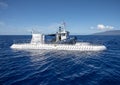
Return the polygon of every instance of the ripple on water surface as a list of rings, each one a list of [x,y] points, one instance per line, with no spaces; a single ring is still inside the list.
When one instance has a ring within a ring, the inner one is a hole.
[[[100,37],[102,43],[106,45],[108,49],[106,51],[96,52],[89,52],[61,51],[40,50],[21,50],[23,51],[17,50],[13,50],[9,48],[6,48],[5,46],[10,47],[12,41],[7,38],[7,42],[6,40],[2,41],[2,38],[0,38],[2,42],[0,42],[0,51],[0,85],[119,85],[120,83],[120,54],[119,39],[115,37],[110,38]],[[97,39],[93,37],[93,41]]]

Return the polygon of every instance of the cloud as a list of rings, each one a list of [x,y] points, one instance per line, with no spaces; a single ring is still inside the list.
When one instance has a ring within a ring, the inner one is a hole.
[[[53,23],[47,26],[33,25],[28,27],[22,28],[25,29],[29,32],[33,31],[31,30],[37,31],[41,33],[52,33],[56,32],[58,28],[58,27],[61,25],[57,23]]]
[[[106,30],[110,30],[114,29],[114,27],[109,25],[99,24],[95,27],[94,28],[93,26],[89,28],[93,30],[95,29],[98,30],[102,30],[100,31],[104,30],[102,31]]]
[[[0,26],[4,26],[6,24],[4,22],[0,21]]]
[[[8,4],[4,2],[0,2],[0,8],[2,8],[3,9],[8,7]]]
[[[61,25],[57,23],[53,23],[48,26],[46,27],[49,29],[56,29]]]
[[[91,28],[90,26],[90,29],[94,29],[93,25]]]
[[[108,25],[106,26],[102,24],[98,24],[97,27],[98,30],[111,30],[115,27],[111,26]]]
[[[112,26],[106,26],[106,30],[107,29],[111,30],[115,28]]]
[[[104,30],[106,27],[102,24],[98,24],[97,27],[97,29],[102,30]]]

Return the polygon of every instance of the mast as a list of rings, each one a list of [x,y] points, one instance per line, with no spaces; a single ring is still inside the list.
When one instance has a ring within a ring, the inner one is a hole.
[[[64,31],[66,31],[66,24],[63,20],[63,23],[62,23]]]

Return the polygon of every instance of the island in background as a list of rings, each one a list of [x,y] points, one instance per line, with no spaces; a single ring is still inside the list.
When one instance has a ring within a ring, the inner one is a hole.
[[[120,30],[112,30],[108,31],[102,32],[91,34],[94,35],[120,35]]]

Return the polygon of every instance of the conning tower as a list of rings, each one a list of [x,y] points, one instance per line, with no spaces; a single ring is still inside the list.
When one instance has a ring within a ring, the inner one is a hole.
[[[64,24],[60,26],[59,25],[59,29],[57,33],[56,34],[56,42],[57,42],[67,39],[69,35],[69,32],[65,30],[65,24]]]

